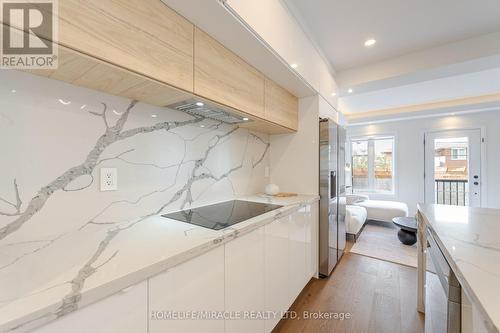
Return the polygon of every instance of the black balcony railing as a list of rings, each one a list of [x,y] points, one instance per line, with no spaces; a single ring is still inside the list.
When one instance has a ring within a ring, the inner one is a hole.
[[[451,205],[464,206],[468,206],[468,180],[439,179],[435,179],[435,185],[436,203],[439,204]]]

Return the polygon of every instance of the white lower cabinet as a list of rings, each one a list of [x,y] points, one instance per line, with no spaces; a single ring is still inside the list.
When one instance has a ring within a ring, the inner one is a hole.
[[[265,331],[265,324],[263,319],[244,317],[247,316],[252,316],[261,313],[265,307],[264,256],[265,258],[264,233],[264,226],[256,230],[235,239],[225,244],[225,309],[227,313],[234,313],[243,316],[243,318],[236,320],[229,319],[225,321],[225,333],[257,333]]]
[[[157,333],[172,332],[189,333],[193,332],[218,333],[270,333],[315,272],[315,253],[312,247],[315,222],[317,218],[317,204],[302,206],[298,211],[234,239],[221,246],[100,301],[88,306],[35,330],[36,333],[84,333],[88,332],[103,333]]]
[[[287,216],[278,220],[276,220],[264,227],[265,231],[265,311],[274,314],[265,321],[265,332],[271,332],[281,318],[279,313],[288,309],[292,302],[289,292],[289,230],[291,217]]]
[[[315,230],[313,221],[318,221],[317,203],[313,203],[315,204],[307,205],[304,209],[305,237],[306,266],[305,277],[305,283],[307,284],[316,271],[315,266],[315,258],[313,248],[313,233],[316,229]]]
[[[292,302],[293,302],[308,281],[307,277],[309,271],[306,266],[309,261],[305,259],[308,253],[306,243],[306,221],[305,211],[308,206],[300,209],[291,215],[289,241],[289,254],[288,258],[289,266],[289,296]]]
[[[217,333],[224,332],[224,320],[220,318],[211,319],[206,315],[210,312],[217,312],[222,314],[224,310],[224,247],[221,246],[149,279],[149,333],[178,332],[187,333],[210,332]]]
[[[97,333],[147,333],[147,280],[137,284],[100,301],[78,310],[33,331],[37,333],[86,333],[90,332]]]
[[[290,215],[275,221],[265,226],[265,310],[274,313],[284,313],[290,307],[304,287],[315,273],[312,243],[313,222],[317,212],[314,205],[307,205]],[[266,332],[271,332],[281,318],[270,316],[266,321]]]

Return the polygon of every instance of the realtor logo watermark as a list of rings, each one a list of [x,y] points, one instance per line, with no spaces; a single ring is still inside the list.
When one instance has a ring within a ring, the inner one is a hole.
[[[8,68],[17,69],[53,69],[57,68],[58,62],[58,46],[52,41],[57,41],[58,35],[58,20],[57,16],[58,4],[57,0],[0,0],[0,15],[2,22],[0,50],[0,68],[4,69]]]

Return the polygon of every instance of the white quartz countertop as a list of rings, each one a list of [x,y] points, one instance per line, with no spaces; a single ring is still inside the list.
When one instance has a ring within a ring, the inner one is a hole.
[[[283,207],[218,231],[204,228],[155,215],[134,223],[106,229],[104,235],[101,228],[98,232],[93,232],[90,228],[67,240],[52,244],[51,251],[63,251],[82,252],[81,261],[73,264],[71,269],[59,270],[60,263],[47,261],[43,250],[38,257],[32,254],[33,266],[31,272],[15,271],[15,264],[10,275],[12,279],[30,274],[29,287],[25,280],[18,290],[30,290],[8,298],[0,297],[0,332],[24,332],[110,295],[223,244],[243,234],[250,232],[283,216],[294,212],[304,205],[317,201],[320,197],[304,195],[284,198],[273,198],[263,195],[254,195],[237,199],[282,205]],[[77,293],[72,294],[72,287],[78,278],[83,278],[84,284]],[[7,295],[7,290],[2,289],[9,285],[12,289],[12,281],[0,281],[0,295]],[[89,264],[88,251],[94,251],[98,258]],[[115,237],[108,237],[114,233],[120,227],[119,235]],[[9,289],[9,296],[14,292]]]
[[[419,204],[419,211],[425,223],[435,237],[437,243],[460,282],[462,287],[481,312],[487,325],[492,331],[499,332],[500,324],[500,210],[496,209],[462,207],[439,205],[429,205]]]

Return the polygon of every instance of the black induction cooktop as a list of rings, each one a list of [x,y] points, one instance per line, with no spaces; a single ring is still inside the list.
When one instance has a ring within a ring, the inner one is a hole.
[[[249,219],[268,212],[282,207],[284,206],[270,204],[238,200],[232,200],[215,204],[181,211],[162,215],[164,217],[180,221],[215,230],[219,230]]]

